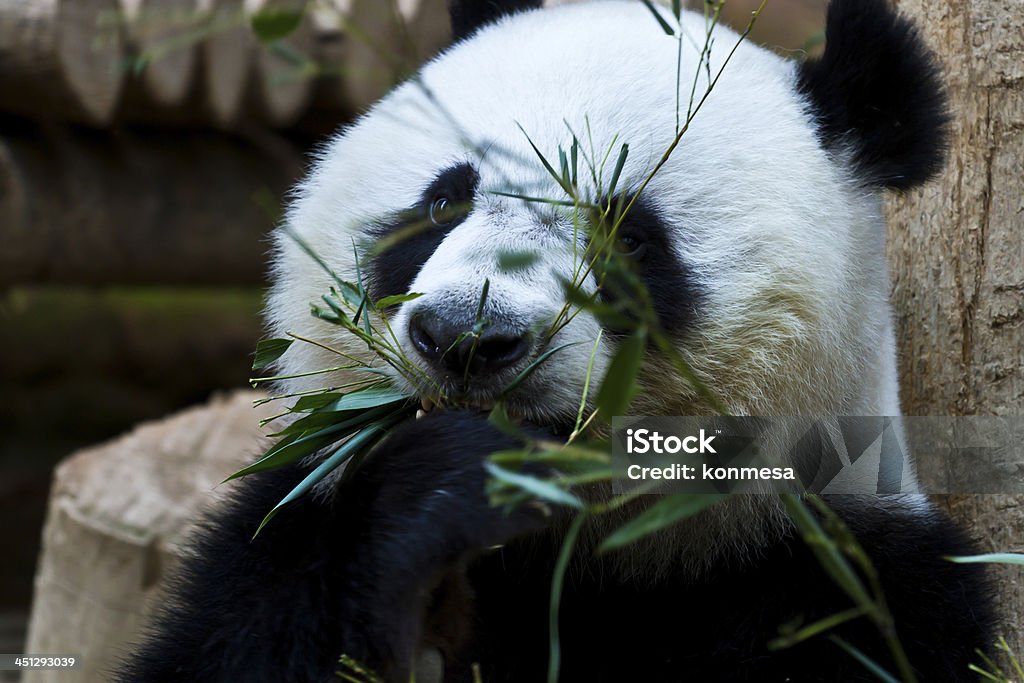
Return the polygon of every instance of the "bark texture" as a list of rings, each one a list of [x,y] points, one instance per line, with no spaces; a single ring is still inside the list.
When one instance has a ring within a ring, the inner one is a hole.
[[[952,129],[948,166],[940,177],[918,192],[890,199],[888,210],[894,306],[896,310],[904,413],[911,415],[1016,415],[1024,413],[1024,114],[1024,0],[943,0],[900,0],[899,9],[914,19],[937,54],[949,86]],[[974,531],[985,550],[1024,552],[1024,498],[1005,495],[947,496],[942,502]],[[1020,654],[1024,648],[1024,572],[1020,567],[994,566],[1004,621],[1002,632]]]

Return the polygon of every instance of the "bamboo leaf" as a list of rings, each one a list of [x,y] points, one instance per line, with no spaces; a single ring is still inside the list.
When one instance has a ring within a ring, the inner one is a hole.
[[[500,251],[497,256],[497,260],[498,268],[503,272],[512,272],[527,269],[539,260],[539,254],[534,251]]]
[[[294,340],[281,338],[268,339],[257,342],[255,355],[252,367],[253,370],[258,370],[265,369],[281,357],[289,348],[292,344]]]
[[[307,412],[319,409],[339,399],[343,394],[335,392],[323,392],[325,393],[314,394],[300,397],[291,408],[291,412]]]
[[[628,144],[622,144],[619,155],[617,159],[609,185],[608,195],[610,200],[614,198],[615,193],[620,176],[627,158],[629,149]],[[614,214],[614,219],[618,220],[619,216]]]
[[[336,412],[354,410],[362,410],[412,399],[412,395],[390,386],[381,386],[377,385],[345,394],[331,403],[324,406],[322,410]]]
[[[836,544],[824,531],[818,522],[799,498],[788,493],[780,496],[791,518],[807,544],[822,566],[831,577],[857,605],[872,609],[876,607],[863,583]]]
[[[528,142],[546,170],[565,192],[569,197],[575,197],[572,186],[568,185],[559,173],[555,170],[547,159],[519,123],[516,124],[526,137]]]
[[[844,640],[836,636],[831,636],[829,639],[853,657],[872,673],[885,683],[901,683],[860,650]]]
[[[677,493],[666,496],[645,511],[620,527],[603,541],[599,548],[600,553],[606,552],[620,548],[648,535],[694,515],[724,498],[726,494],[705,494]]]
[[[579,509],[583,509],[584,505],[580,499],[570,492],[560,488],[551,482],[529,475],[510,471],[489,462],[485,462],[484,467],[491,476],[501,482],[523,490],[538,498],[554,503]]]
[[[670,36],[676,35],[673,29],[661,15],[652,3],[651,0],[641,0],[645,6],[646,6],[657,21],[664,32]]]
[[[278,468],[292,463],[306,456],[311,455],[334,442],[344,437],[345,424],[329,426],[315,431],[302,434],[291,433],[285,435],[297,437],[290,440],[282,440],[270,449],[257,461],[237,471],[224,480],[223,483],[254,473]]]
[[[374,304],[377,309],[383,309],[402,303],[417,299],[424,295],[421,293],[411,292],[406,294],[388,296],[380,299]]]
[[[806,626],[790,634],[783,635],[769,642],[768,646],[769,650],[776,650],[788,648],[810,638],[832,629],[846,622],[865,615],[865,610],[861,607],[855,607],[837,613]]]
[[[970,556],[950,556],[945,559],[957,563],[994,563],[1005,564],[1024,565],[1024,554],[1016,553],[993,553]]]
[[[300,24],[303,16],[303,11],[292,9],[267,7],[251,15],[250,24],[253,32],[260,41],[266,43],[273,42],[285,38],[294,32]]]
[[[568,347],[583,343],[581,340],[574,342],[569,342],[548,350],[539,356],[518,374],[505,388],[502,393],[502,396],[506,396],[516,388],[533,372],[544,362],[552,356]]]
[[[386,404],[381,406],[365,410],[337,411],[321,410],[315,411],[289,425],[273,436],[284,436],[308,434],[330,427],[338,427],[340,434],[339,439],[347,437],[346,428],[350,432],[355,431],[364,425],[378,419],[394,410],[394,405]]]
[[[558,683],[561,659],[561,649],[559,625],[559,615],[564,581],[576,542],[583,525],[588,517],[587,511],[583,511],[575,517],[563,540],[553,573],[549,604],[549,657],[547,683]]]
[[[640,328],[622,342],[609,365],[595,401],[602,418],[609,422],[612,417],[624,415],[636,390],[636,379],[640,369],[646,348],[647,335],[645,328]]]
[[[275,506],[262,520],[253,536],[254,539],[264,527],[276,514],[279,509],[301,496],[331,472],[358,452],[372,445],[382,434],[385,430],[398,421],[394,419],[386,419],[368,427],[353,437],[340,447],[308,475],[280,501]]]
[[[498,401],[488,414],[487,422],[503,433],[518,439],[526,440],[516,423],[511,419],[506,410],[504,403]]]

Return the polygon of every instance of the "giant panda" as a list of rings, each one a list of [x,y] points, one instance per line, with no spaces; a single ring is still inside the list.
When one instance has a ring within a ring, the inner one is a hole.
[[[126,681],[338,681],[339,655],[346,654],[388,681],[540,682],[547,676],[550,582],[567,519],[526,504],[508,514],[487,504],[483,461],[515,440],[488,424],[485,410],[498,390],[541,353],[537,332],[562,306],[577,235],[563,208],[499,194],[511,186],[536,197],[557,196],[558,187],[531,147],[553,156],[576,130],[604,149],[617,139],[631,145],[618,186],[627,196],[659,161],[677,131],[678,94],[686,110],[691,80],[716,74],[739,36],[716,25],[708,64],[699,60],[707,17],[683,12],[681,48],[640,1],[611,0],[541,9],[537,1],[450,2],[454,44],[322,147],[287,213],[285,226],[333,270],[351,279],[359,266],[374,297],[420,291],[387,315],[403,348],[427,374],[443,384],[454,371],[448,349],[474,321],[482,281],[488,280],[487,319],[460,407],[433,411],[394,430],[349,479],[334,479],[286,508],[253,540],[259,521],[314,465],[310,463],[247,477],[204,525],[153,629],[118,673]],[[672,155],[645,189],[621,228],[627,255],[648,287],[656,315],[697,376],[734,415],[900,415],[880,192],[917,187],[941,168],[947,115],[937,69],[913,27],[883,0],[832,0],[822,57],[796,62],[742,42]],[[825,635],[777,652],[767,646],[785,624],[807,624],[851,607],[800,538],[772,496],[734,498],[617,553],[596,555],[592,546],[607,529],[585,532],[566,576],[559,622],[562,681],[871,681],[876,675]],[[982,570],[943,559],[972,550],[962,533],[916,491],[911,461],[899,462],[899,496],[836,495],[828,499],[873,559],[902,643],[920,681],[967,681],[969,664],[991,638],[990,600]],[[512,395],[508,409],[537,434],[561,434],[575,416],[589,361],[603,373],[621,338],[584,312],[559,331],[551,343],[581,342],[541,366]],[[301,331],[358,354],[360,347],[309,316],[309,308],[332,284],[329,275],[284,231],[276,238],[267,313],[272,334]],[[700,415],[709,409],[651,347],[632,409],[638,415]],[[861,617],[833,631],[889,671],[894,664],[874,625]],[[292,375],[329,366],[331,357],[309,344],[283,356],[281,372]],[[428,228],[379,252],[354,250],[398,233],[412,214],[431,218]],[[498,268],[498,253],[526,250],[538,256],[524,271]],[[287,391],[313,390],[331,381],[319,376],[290,380]],[[854,476],[845,493],[875,489]]]

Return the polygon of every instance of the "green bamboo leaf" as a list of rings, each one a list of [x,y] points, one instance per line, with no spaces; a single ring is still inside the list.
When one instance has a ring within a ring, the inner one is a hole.
[[[325,460],[284,497],[262,520],[253,536],[254,539],[281,508],[304,494],[331,472],[361,450],[371,447],[385,431],[396,423],[398,419],[386,419],[366,428],[350,439]]]
[[[540,255],[535,251],[499,251],[497,258],[498,268],[503,272],[513,272],[527,269],[538,261]]]
[[[614,198],[620,176],[626,160],[628,156],[629,148],[628,143],[621,146],[619,155],[617,159],[609,185],[608,195],[610,200]],[[618,215],[613,214],[613,219],[618,220]]]
[[[341,398],[342,394],[337,392],[326,392],[318,394],[314,394],[300,397],[291,408],[291,412],[307,412],[319,409]]]
[[[343,316],[347,316],[347,314],[340,305],[340,297],[334,287],[331,287],[329,293],[321,296],[321,298],[336,315]]]
[[[836,636],[831,636],[829,639],[853,657],[872,673],[885,683],[901,683],[897,679],[890,674],[856,647],[842,639]]]
[[[505,388],[502,392],[502,396],[506,396],[521,384],[538,367],[552,356],[568,347],[583,343],[583,341],[577,341],[575,342],[569,342],[548,350],[539,356],[518,374]]]
[[[547,683],[557,683],[559,679],[561,656],[561,646],[559,626],[559,617],[564,580],[567,573],[569,564],[581,529],[588,518],[588,513],[584,510],[575,517],[564,537],[553,573],[549,602],[549,657]]]
[[[498,401],[488,414],[488,423],[496,428],[503,433],[518,439],[525,440],[524,436],[517,425],[508,414],[503,402]]]
[[[253,32],[261,42],[268,43],[283,39],[292,34],[300,25],[304,12],[301,10],[281,8],[272,8],[268,7],[253,14],[250,20],[251,27]]]
[[[374,304],[377,309],[385,309],[385,308],[417,299],[424,295],[421,293],[411,292],[406,294],[388,296],[380,299]]]
[[[331,425],[312,432],[286,434],[285,436],[296,438],[279,441],[257,461],[237,471],[225,479],[223,483],[254,473],[278,468],[292,463],[302,458],[313,454],[343,437],[346,425]]]
[[[485,462],[484,466],[486,470],[494,479],[527,492],[533,496],[556,504],[569,506],[578,509],[583,509],[584,504],[578,497],[552,483],[533,476],[509,471],[489,462]]]
[[[367,409],[408,400],[412,398],[412,394],[397,389],[389,385],[382,386],[378,383],[374,386],[344,394],[333,402],[324,406],[322,410],[335,412]]]
[[[662,29],[667,35],[674,36],[675,34],[673,29],[661,15],[651,2],[651,0],[641,0],[645,6],[646,6],[657,21]]]
[[[647,337],[645,328],[639,328],[622,342],[612,358],[598,392],[596,404],[604,420],[609,421],[614,417],[624,415],[630,404],[636,389],[636,379],[641,367],[646,348]]]
[[[574,197],[574,192],[572,186],[568,184],[552,166],[521,125],[516,123],[520,130],[526,137],[528,142],[546,170],[565,192],[569,197]]]
[[[337,426],[341,434],[338,438],[343,438],[348,434],[344,433],[346,427],[350,431],[355,431],[362,426],[377,419],[389,413],[395,409],[394,404],[386,404],[378,407],[365,410],[335,411],[323,410],[315,411],[291,424],[272,436],[278,437],[307,434],[317,432],[328,427]]]
[[[783,635],[769,642],[768,650],[778,650],[788,648],[806,640],[854,619],[865,615],[866,611],[861,607],[855,607],[837,613],[806,626],[790,634]]]
[[[262,340],[257,343],[252,369],[257,370],[265,369],[281,357],[288,349],[293,344],[294,340],[282,338],[269,339]]]
[[[391,388],[378,386],[345,394],[331,403],[290,425],[278,434],[286,437],[273,446],[257,461],[239,470],[223,481],[228,481],[257,472],[277,468],[294,462],[344,438],[366,424],[393,412],[396,403],[407,400],[408,396]]]
[[[675,493],[667,496],[650,507],[645,511],[620,527],[603,541],[599,548],[600,553],[606,552],[620,548],[652,533],[656,532],[693,515],[725,498],[727,494],[705,494]]]
[[[559,159],[561,174],[562,184],[569,186],[571,186],[571,173],[569,167],[568,157],[560,145],[558,151],[559,155]]]
[[[971,556],[949,556],[945,559],[957,563],[992,563],[1007,564],[1024,565],[1024,554],[1014,553],[991,553]]]
[[[488,457],[489,460],[497,465],[513,465],[518,466],[526,462],[532,462],[535,454],[531,448],[525,448],[516,450],[504,450],[491,453]]]
[[[531,203],[538,203],[556,206],[570,207],[593,208],[591,205],[579,202],[575,200],[556,199],[526,195],[521,193],[499,191],[490,189],[489,193],[495,195],[508,197]]]
[[[790,516],[804,540],[823,568],[848,596],[858,605],[875,611],[876,606],[860,578],[838,547],[835,541],[827,535],[807,507],[798,497],[788,494],[781,494],[781,498]]]
[[[574,188],[578,185],[578,158],[579,142],[575,134],[573,136],[573,142],[570,151],[572,169],[571,183]]]
[[[331,292],[335,297],[340,296],[345,303],[354,308],[358,308],[363,302],[364,295],[359,286],[347,281],[339,281],[337,289],[332,288]]]
[[[672,9],[674,17],[678,20],[680,19],[682,6],[681,0],[672,0]]]
[[[347,327],[347,315],[343,314],[339,314],[335,312],[326,310],[315,305],[311,305],[310,312],[313,317],[329,322],[336,325],[342,325]]]
[[[517,466],[529,462],[537,462],[549,465],[575,468],[593,466],[607,467],[609,457],[606,451],[568,445],[560,448],[539,450],[527,449],[518,449],[498,451],[490,455],[489,459],[493,462],[500,465],[513,465]]]

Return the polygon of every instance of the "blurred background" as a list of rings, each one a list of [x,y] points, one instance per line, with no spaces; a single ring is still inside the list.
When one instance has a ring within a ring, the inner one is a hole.
[[[247,387],[254,345],[261,334],[260,312],[266,265],[267,233],[276,222],[285,192],[303,172],[307,153],[325,136],[351,119],[449,41],[444,0],[340,0],[310,4],[287,0],[0,0],[0,394],[0,517],[5,531],[0,572],[0,652],[23,652],[42,527],[55,466],[75,451],[113,438],[138,424],[208,400],[212,394]],[[771,0],[752,32],[751,39],[794,57],[821,44],[825,0]],[[759,1],[729,0],[722,20],[742,29]]]

